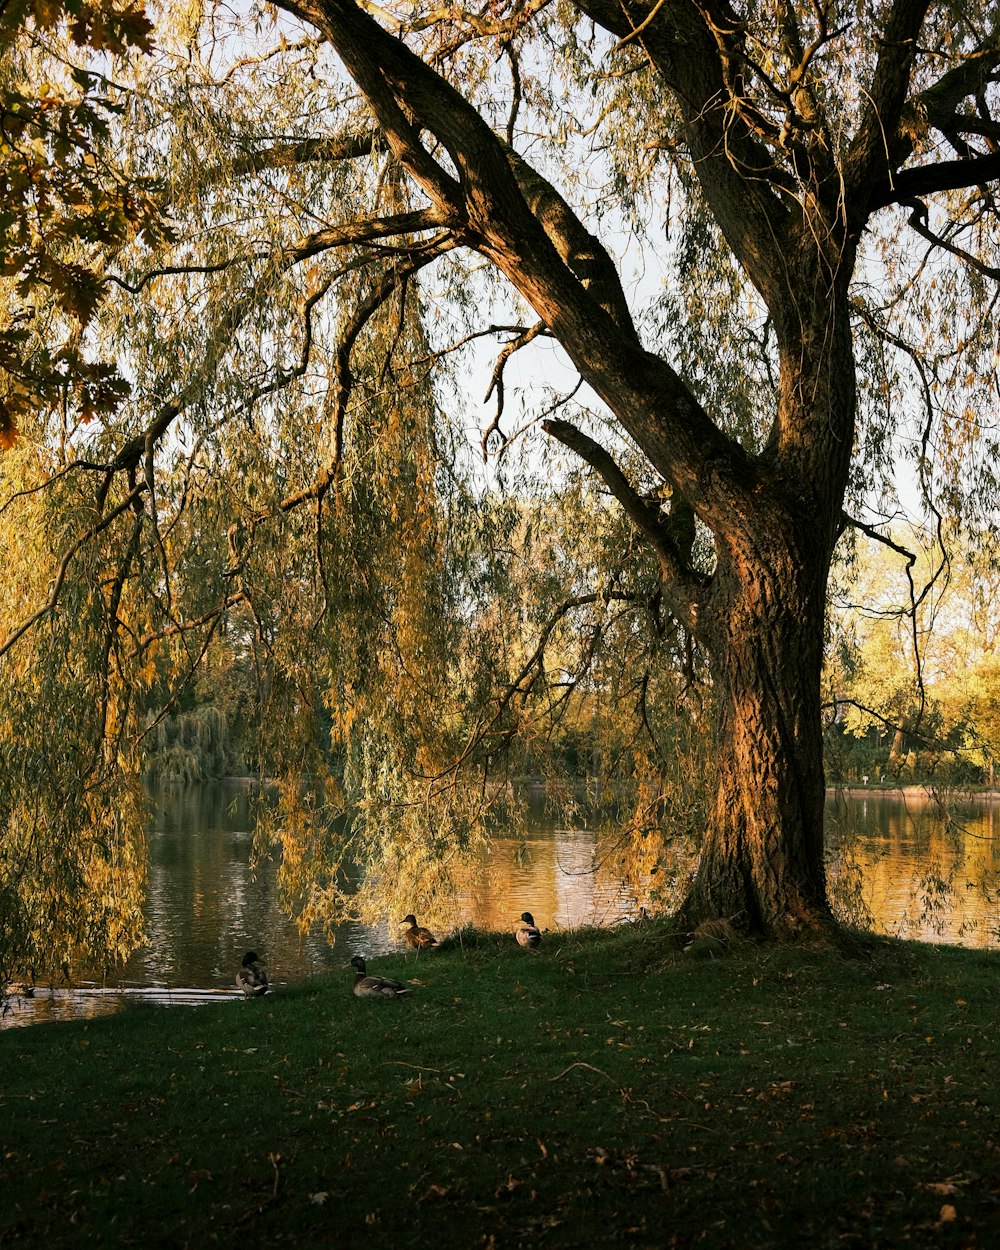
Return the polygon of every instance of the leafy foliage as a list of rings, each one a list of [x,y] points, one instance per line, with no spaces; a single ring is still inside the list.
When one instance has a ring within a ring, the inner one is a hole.
[[[109,968],[129,954],[142,934],[145,805],[139,781],[134,688],[139,677],[106,624],[109,607],[123,624],[136,626],[135,604],[122,576],[109,583],[105,563],[116,543],[134,545],[135,521],[123,517],[121,526],[105,532],[105,543],[85,547],[59,598],[59,614],[73,620],[75,645],[70,649],[57,629],[31,630],[0,666],[4,708],[0,724],[0,826],[4,830],[0,859],[0,979],[66,974],[83,957]],[[0,570],[0,596],[14,614],[25,612],[52,590],[49,571],[61,552],[66,525],[89,511],[72,478],[50,479],[50,469],[32,449],[21,443],[0,462],[5,493],[21,505],[0,510],[0,539],[8,556]]]
[[[80,67],[72,58],[76,49],[116,57],[134,49],[150,52],[152,24],[139,4],[80,0],[13,0],[0,14],[0,47],[5,52],[0,87],[0,280],[7,304],[0,328],[0,449],[13,446],[19,425],[41,408],[69,411],[84,424],[118,407],[129,388],[113,361],[91,358],[85,340],[102,294],[104,260],[138,232],[163,233],[158,209],[147,180],[128,181],[113,165],[111,124],[122,111],[121,90],[101,69]]]

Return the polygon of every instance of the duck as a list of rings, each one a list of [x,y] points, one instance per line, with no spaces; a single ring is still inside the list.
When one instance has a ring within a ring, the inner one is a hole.
[[[259,964],[259,955],[254,951],[248,951],[242,959],[241,968],[236,977],[236,986],[248,998],[260,997],[268,992],[269,984],[266,972]]]
[[[541,942],[542,934],[535,924],[532,914],[526,911],[522,913],[520,918],[522,922],[515,931],[515,936],[518,943],[527,949],[536,949]]]
[[[409,987],[398,981],[385,977],[367,974],[366,961],[361,955],[355,955],[351,961],[351,965],[356,969],[356,973],[353,985],[353,992],[356,996],[369,997],[398,997],[409,993]]]
[[[404,935],[407,945],[418,952],[422,949],[438,946],[438,941],[428,928],[418,926],[415,916],[411,913],[405,917],[401,923],[409,926]]]

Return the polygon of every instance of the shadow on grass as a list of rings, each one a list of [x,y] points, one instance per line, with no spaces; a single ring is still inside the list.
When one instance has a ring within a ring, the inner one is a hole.
[[[361,1246],[559,1247],[992,1245],[1000,1234],[1000,1147],[994,1137],[998,959],[984,953],[883,942],[864,960],[848,960],[830,950],[735,945],[699,958],[679,954],[666,931],[649,924],[613,932],[547,933],[538,954],[521,951],[510,936],[464,932],[443,950],[373,962],[373,969],[412,983],[405,1001],[354,1000],[349,968],[267,999],[191,1009],[138,1008],[96,1022],[39,1026],[0,1034],[4,1072],[1,1243],[55,1246],[102,1244]]]

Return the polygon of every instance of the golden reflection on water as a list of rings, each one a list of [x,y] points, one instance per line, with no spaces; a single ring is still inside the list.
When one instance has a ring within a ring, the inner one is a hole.
[[[867,923],[874,931],[910,939],[991,948],[1000,944],[1000,807],[991,799],[950,801],[946,809],[933,795],[916,788],[879,794],[837,795],[828,802],[827,829],[830,852],[829,884],[835,905],[847,920]]]
[[[352,954],[370,957],[403,950],[401,917],[387,917],[380,926],[343,925],[335,933],[333,946],[317,931],[302,937],[280,908],[273,863],[249,869],[250,835],[245,793],[226,787],[206,787],[166,796],[150,831],[150,879],[147,906],[148,944],[138,951],[111,985],[37,991],[34,999],[15,999],[0,1026],[103,1015],[138,997],[165,1004],[206,1002],[235,996],[234,975],[245,949],[260,951],[277,990],[325,969],[337,969],[349,981]],[[828,803],[829,878],[835,906],[843,919],[906,938],[988,947],[1000,946],[1000,849],[1000,807],[994,802],[965,802],[949,823],[926,793],[898,792],[833,795]],[[512,933],[522,911],[530,911],[543,931],[618,923],[637,914],[636,895],[607,866],[595,861],[595,833],[558,827],[536,812],[523,842],[497,838],[490,854],[464,874],[455,903],[435,916],[419,916],[441,934],[470,923],[484,929]]]
[[[595,836],[589,832],[553,828],[528,837],[523,847],[513,841],[497,841],[489,856],[460,882],[455,921],[490,931],[514,930],[522,911],[531,912],[540,928],[566,929],[592,925],[609,925],[636,915],[637,899],[628,885],[595,863]]]

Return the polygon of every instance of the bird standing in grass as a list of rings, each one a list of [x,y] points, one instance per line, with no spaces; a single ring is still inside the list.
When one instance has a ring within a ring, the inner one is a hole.
[[[255,951],[247,951],[242,960],[241,968],[236,977],[237,988],[248,998],[262,997],[268,990],[269,984],[266,972],[259,964],[259,957]]]
[[[366,963],[363,957],[356,955],[351,959],[351,965],[356,969],[356,973],[353,985],[353,992],[356,996],[371,997],[398,997],[409,993],[409,987],[391,978],[367,974]]]
[[[541,942],[542,934],[535,924],[532,914],[528,912],[523,912],[520,918],[522,922],[515,931],[516,940],[521,946],[527,949],[536,949]]]
[[[439,944],[437,939],[427,928],[418,926],[415,916],[411,913],[405,917],[402,923],[409,926],[404,935],[407,945],[419,953],[421,949],[431,948]]]

